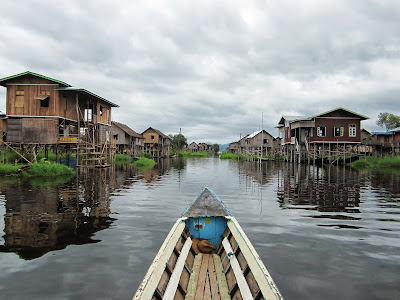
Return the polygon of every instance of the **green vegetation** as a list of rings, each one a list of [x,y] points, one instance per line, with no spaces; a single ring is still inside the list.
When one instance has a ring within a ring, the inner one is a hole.
[[[231,153],[224,152],[220,154],[220,159],[231,159],[235,160],[244,159],[247,157],[245,155],[241,154],[240,155],[232,153]]]
[[[179,152],[178,155],[180,157],[207,157],[211,154],[208,152]]]
[[[220,149],[219,144],[214,144],[213,146],[213,150],[216,155],[218,153]]]
[[[0,174],[1,176],[8,175],[17,175],[18,173],[18,169],[22,166],[16,166],[9,164],[0,164]]]
[[[132,157],[128,155],[122,154],[116,154],[115,161],[117,163],[131,163],[132,161]]]
[[[170,134],[169,137],[171,138],[173,150],[176,151],[182,151],[183,148],[187,145],[187,141],[186,137],[182,134],[181,133],[179,134],[174,135]]]
[[[393,114],[386,112],[382,113],[381,113],[378,115],[377,124],[378,125],[382,127],[384,126],[386,127],[386,131],[399,127],[400,127],[400,116],[397,116]]]
[[[49,177],[30,177],[29,180],[30,184],[37,187],[44,188],[61,185],[66,183],[73,179],[75,175],[63,175],[65,176]]]
[[[149,153],[145,152],[141,152],[139,156],[140,157],[149,159],[153,159],[153,156]]]
[[[156,164],[154,160],[148,158],[142,157],[133,163],[133,166],[138,169],[142,171],[144,171],[150,169]]]
[[[30,177],[31,176],[40,177],[68,175],[74,175],[75,173],[72,169],[64,165],[57,164],[53,163],[36,163],[29,165],[17,165],[17,166],[9,164],[0,164],[0,175],[26,176]]]
[[[370,169],[391,168],[400,168],[400,156],[390,157],[392,156],[387,156],[382,158],[370,157],[363,158],[351,163],[350,166],[355,169]]]
[[[230,153],[224,152],[220,154],[220,159],[231,159],[233,160],[246,159],[255,161],[259,159],[259,156],[257,155],[251,155],[247,156],[243,154],[239,154],[241,155]],[[265,159],[277,161],[283,161],[285,158],[286,157],[277,153],[274,155],[265,155],[261,157],[264,159]]]
[[[30,161],[29,162],[33,162],[34,161],[34,157],[32,153],[26,153],[22,154],[19,150],[17,154],[15,151],[6,150],[6,151],[2,150],[1,152],[0,150],[0,163],[6,163],[7,160],[10,163],[14,163],[16,162],[22,164],[29,163],[24,159],[21,157],[23,156]],[[39,162],[43,162],[46,160],[44,151],[40,151],[36,156],[36,160]],[[48,153],[48,161],[55,162],[56,160],[56,154],[50,151]],[[70,154],[64,153],[60,155],[59,154],[59,159],[68,158],[68,156],[72,158],[76,158],[76,154]]]

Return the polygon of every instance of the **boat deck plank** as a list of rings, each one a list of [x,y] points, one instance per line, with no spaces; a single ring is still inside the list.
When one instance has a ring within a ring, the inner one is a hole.
[[[195,266],[191,275],[188,288],[188,292],[186,296],[185,300],[196,299],[211,300],[215,291],[217,283],[219,266],[221,262],[220,257],[216,254],[197,254],[195,260]],[[221,271],[219,282],[216,292],[215,299],[230,299],[225,277],[224,273]]]

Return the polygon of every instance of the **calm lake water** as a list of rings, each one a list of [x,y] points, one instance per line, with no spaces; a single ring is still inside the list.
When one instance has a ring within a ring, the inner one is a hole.
[[[131,299],[172,225],[197,194],[206,186],[212,188],[238,220],[273,277],[285,299],[400,299],[400,175],[393,173],[356,172],[346,168],[333,166],[324,168],[286,163],[257,163],[225,161],[216,158],[161,161],[156,168],[143,174],[128,165],[107,169],[81,170],[76,177],[48,181],[40,180],[26,181],[10,178],[0,178],[0,231],[4,233],[0,239],[0,299]]]

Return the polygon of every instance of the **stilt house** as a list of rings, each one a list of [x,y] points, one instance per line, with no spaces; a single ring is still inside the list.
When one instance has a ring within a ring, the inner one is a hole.
[[[384,155],[390,153],[398,155],[400,152],[400,127],[393,129],[386,132],[373,132],[371,135],[370,145],[372,146],[374,152],[378,155]]]
[[[195,152],[199,152],[199,145],[197,143],[193,142],[188,146],[188,150],[193,153]]]
[[[303,154],[310,153],[317,155],[326,155],[321,152],[330,153],[339,149],[345,151],[350,149],[361,142],[361,121],[369,118],[341,107],[336,109],[313,116],[306,117],[296,116],[283,116],[278,124],[279,134],[282,139],[281,145],[283,153],[287,155],[298,155],[300,159]]]
[[[274,142],[275,138],[265,130],[259,130],[245,137],[245,153],[248,155],[259,155],[264,156],[268,154],[268,155],[273,153],[274,149]]]
[[[143,151],[144,145],[144,140],[143,136],[139,134],[126,125],[118,122],[113,121],[111,130],[112,134],[111,134],[115,144],[117,153],[133,155],[137,156]]]
[[[0,79],[0,85],[7,88],[7,135],[6,139],[8,143],[24,145],[30,144],[59,146],[60,145],[85,143],[98,150],[105,144],[110,144],[111,109],[117,105],[85,89],[72,87],[67,83],[39,74],[28,71]]]
[[[230,143],[228,148],[228,152],[231,153],[237,154],[238,152],[238,144],[240,143],[236,142],[231,142],[233,143]]]
[[[153,155],[153,157],[168,157],[171,151],[172,145],[170,137],[166,135],[160,131],[151,127],[147,128],[142,134],[144,141],[144,151]]]

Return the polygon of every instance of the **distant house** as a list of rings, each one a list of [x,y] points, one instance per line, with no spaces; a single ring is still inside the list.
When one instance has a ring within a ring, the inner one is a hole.
[[[245,148],[246,154],[251,155],[260,155],[262,156],[273,153],[274,145],[273,141],[274,143],[275,138],[265,130],[259,130],[245,137],[246,144]]]
[[[212,146],[205,143],[200,143],[198,144],[199,148],[199,151],[202,152],[212,152]]]
[[[400,152],[399,150],[400,146],[400,127],[393,129],[386,132],[373,132],[371,135],[370,145],[372,146],[373,150],[376,154],[384,154],[388,153],[399,154]]]
[[[228,152],[231,153],[237,154],[238,152],[238,144],[240,143],[236,142],[233,142],[229,144],[228,148]]]
[[[57,144],[76,142],[79,134],[87,138],[90,143],[110,143],[111,109],[119,106],[85,89],[71,87],[68,83],[29,71],[0,79],[0,85],[7,88],[6,108],[7,116],[7,142],[18,143]]]
[[[281,144],[283,152],[288,153],[294,152],[298,154],[305,151],[312,151],[324,149],[328,149],[340,147],[345,149],[360,144],[361,140],[361,121],[369,118],[341,107],[336,109],[313,116],[306,117],[304,116],[283,116],[279,122],[277,128],[279,128],[279,135],[282,140]]]
[[[147,128],[142,134],[144,141],[144,151],[153,155],[153,157],[168,157],[171,151],[172,145],[170,137],[166,135],[160,131],[151,127]]]
[[[189,144],[188,149],[189,151],[193,153],[194,152],[199,152],[199,145],[197,143],[193,142]]]
[[[143,140],[144,140],[143,136],[139,134],[126,125],[118,122],[113,121],[112,123],[111,134],[116,146],[116,149],[118,153],[128,154],[133,155],[137,155],[143,152],[144,144]]]

